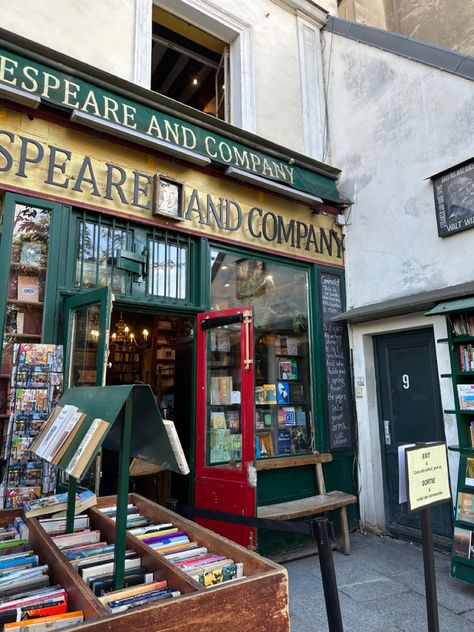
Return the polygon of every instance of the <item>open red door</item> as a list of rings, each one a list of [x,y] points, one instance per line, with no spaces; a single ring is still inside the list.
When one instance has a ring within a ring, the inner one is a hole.
[[[198,349],[197,386],[196,460],[195,507],[255,517],[255,486],[249,482],[249,467],[253,468],[254,458],[254,380],[252,318],[251,306],[250,307],[205,313],[198,316],[197,345]],[[255,545],[255,528],[215,520],[198,518],[197,522],[246,547]]]

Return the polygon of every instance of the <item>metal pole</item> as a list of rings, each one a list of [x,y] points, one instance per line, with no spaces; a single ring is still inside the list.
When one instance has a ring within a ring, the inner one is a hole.
[[[439,632],[439,625],[437,599],[436,582],[433,548],[432,523],[432,507],[427,507],[420,511],[422,534],[423,554],[425,581],[428,628],[428,632]]]
[[[74,533],[75,511],[76,503],[77,481],[75,477],[69,476],[68,489],[68,493],[66,521],[66,533]]]
[[[121,446],[119,460],[119,472],[117,502],[116,525],[116,536],[114,562],[114,591],[123,588],[124,582],[127,520],[128,516],[127,509],[128,502],[130,448],[132,425],[132,394],[130,393],[124,405],[124,412],[121,433]]]
[[[311,528],[313,536],[317,543],[324,591],[329,632],[343,632],[343,628],[338,593],[330,539],[328,531],[328,520],[325,518],[316,518],[311,521]]]

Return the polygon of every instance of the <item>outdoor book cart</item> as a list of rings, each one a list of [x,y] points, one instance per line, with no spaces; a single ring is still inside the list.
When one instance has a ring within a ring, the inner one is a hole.
[[[116,521],[101,513],[98,508],[88,509],[92,529],[99,529],[105,540],[115,545],[114,585],[119,588],[123,585],[125,548],[132,549],[141,557],[144,566],[155,573],[155,580],[166,579],[169,584],[181,592],[181,596],[113,615],[92,592],[42,528],[36,518],[26,519],[31,545],[50,568],[52,580],[62,584],[70,596],[71,608],[84,610],[85,622],[73,628],[95,631],[141,629],[152,630],[207,632],[210,626],[228,629],[238,621],[241,631],[289,631],[287,572],[284,568],[138,495],[128,493],[129,461],[131,457],[150,459],[162,467],[179,472],[179,468],[152,391],[148,385],[68,388],[58,405],[73,404],[87,415],[86,423],[60,462],[60,467],[67,463],[95,418],[105,419],[111,426],[103,441],[103,445],[120,453],[118,496],[98,498],[98,507],[117,505]],[[207,589],[126,530],[127,503],[134,503],[140,512],[152,521],[169,522],[188,533],[191,538],[214,552],[243,563],[243,577]],[[68,525],[73,526],[76,480],[70,479]],[[2,521],[9,522],[17,515],[8,510],[0,513]]]

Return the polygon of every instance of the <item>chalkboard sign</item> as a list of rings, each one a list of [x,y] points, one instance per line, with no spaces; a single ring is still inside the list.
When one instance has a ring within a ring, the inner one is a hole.
[[[349,449],[353,447],[353,424],[348,353],[348,345],[345,325],[337,322],[331,322],[332,318],[342,312],[341,277],[335,274],[325,273],[320,273],[320,295],[323,332],[323,343],[325,366],[329,448],[333,450],[340,449]]]

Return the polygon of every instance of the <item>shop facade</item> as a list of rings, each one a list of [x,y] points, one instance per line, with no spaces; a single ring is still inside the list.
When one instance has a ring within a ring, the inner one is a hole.
[[[218,504],[221,510],[255,516],[256,506],[313,495],[317,485],[312,466],[255,474],[255,463],[259,458],[300,457],[315,450],[333,452],[334,460],[325,474],[328,487],[354,492],[353,461],[355,448],[349,366],[343,326],[330,320],[344,309],[344,236],[336,218],[343,202],[336,188],[337,170],[233,128],[209,124],[209,117],[175,117],[170,101],[143,90],[135,98],[132,84],[111,85],[100,71],[91,78],[70,58],[47,59],[36,46],[28,57],[4,42],[0,53],[2,101],[0,135],[2,230],[0,248],[0,319],[3,408],[0,413],[6,432],[9,379],[15,342],[64,344],[66,387],[143,382],[150,385],[164,414],[173,418],[192,468],[189,480],[167,480],[165,493],[205,508]],[[266,550],[253,531],[236,536],[222,527],[222,532],[264,552],[288,546],[288,538],[265,538]],[[113,492],[114,455],[103,455],[101,492]],[[3,491],[8,488],[8,463]]]

